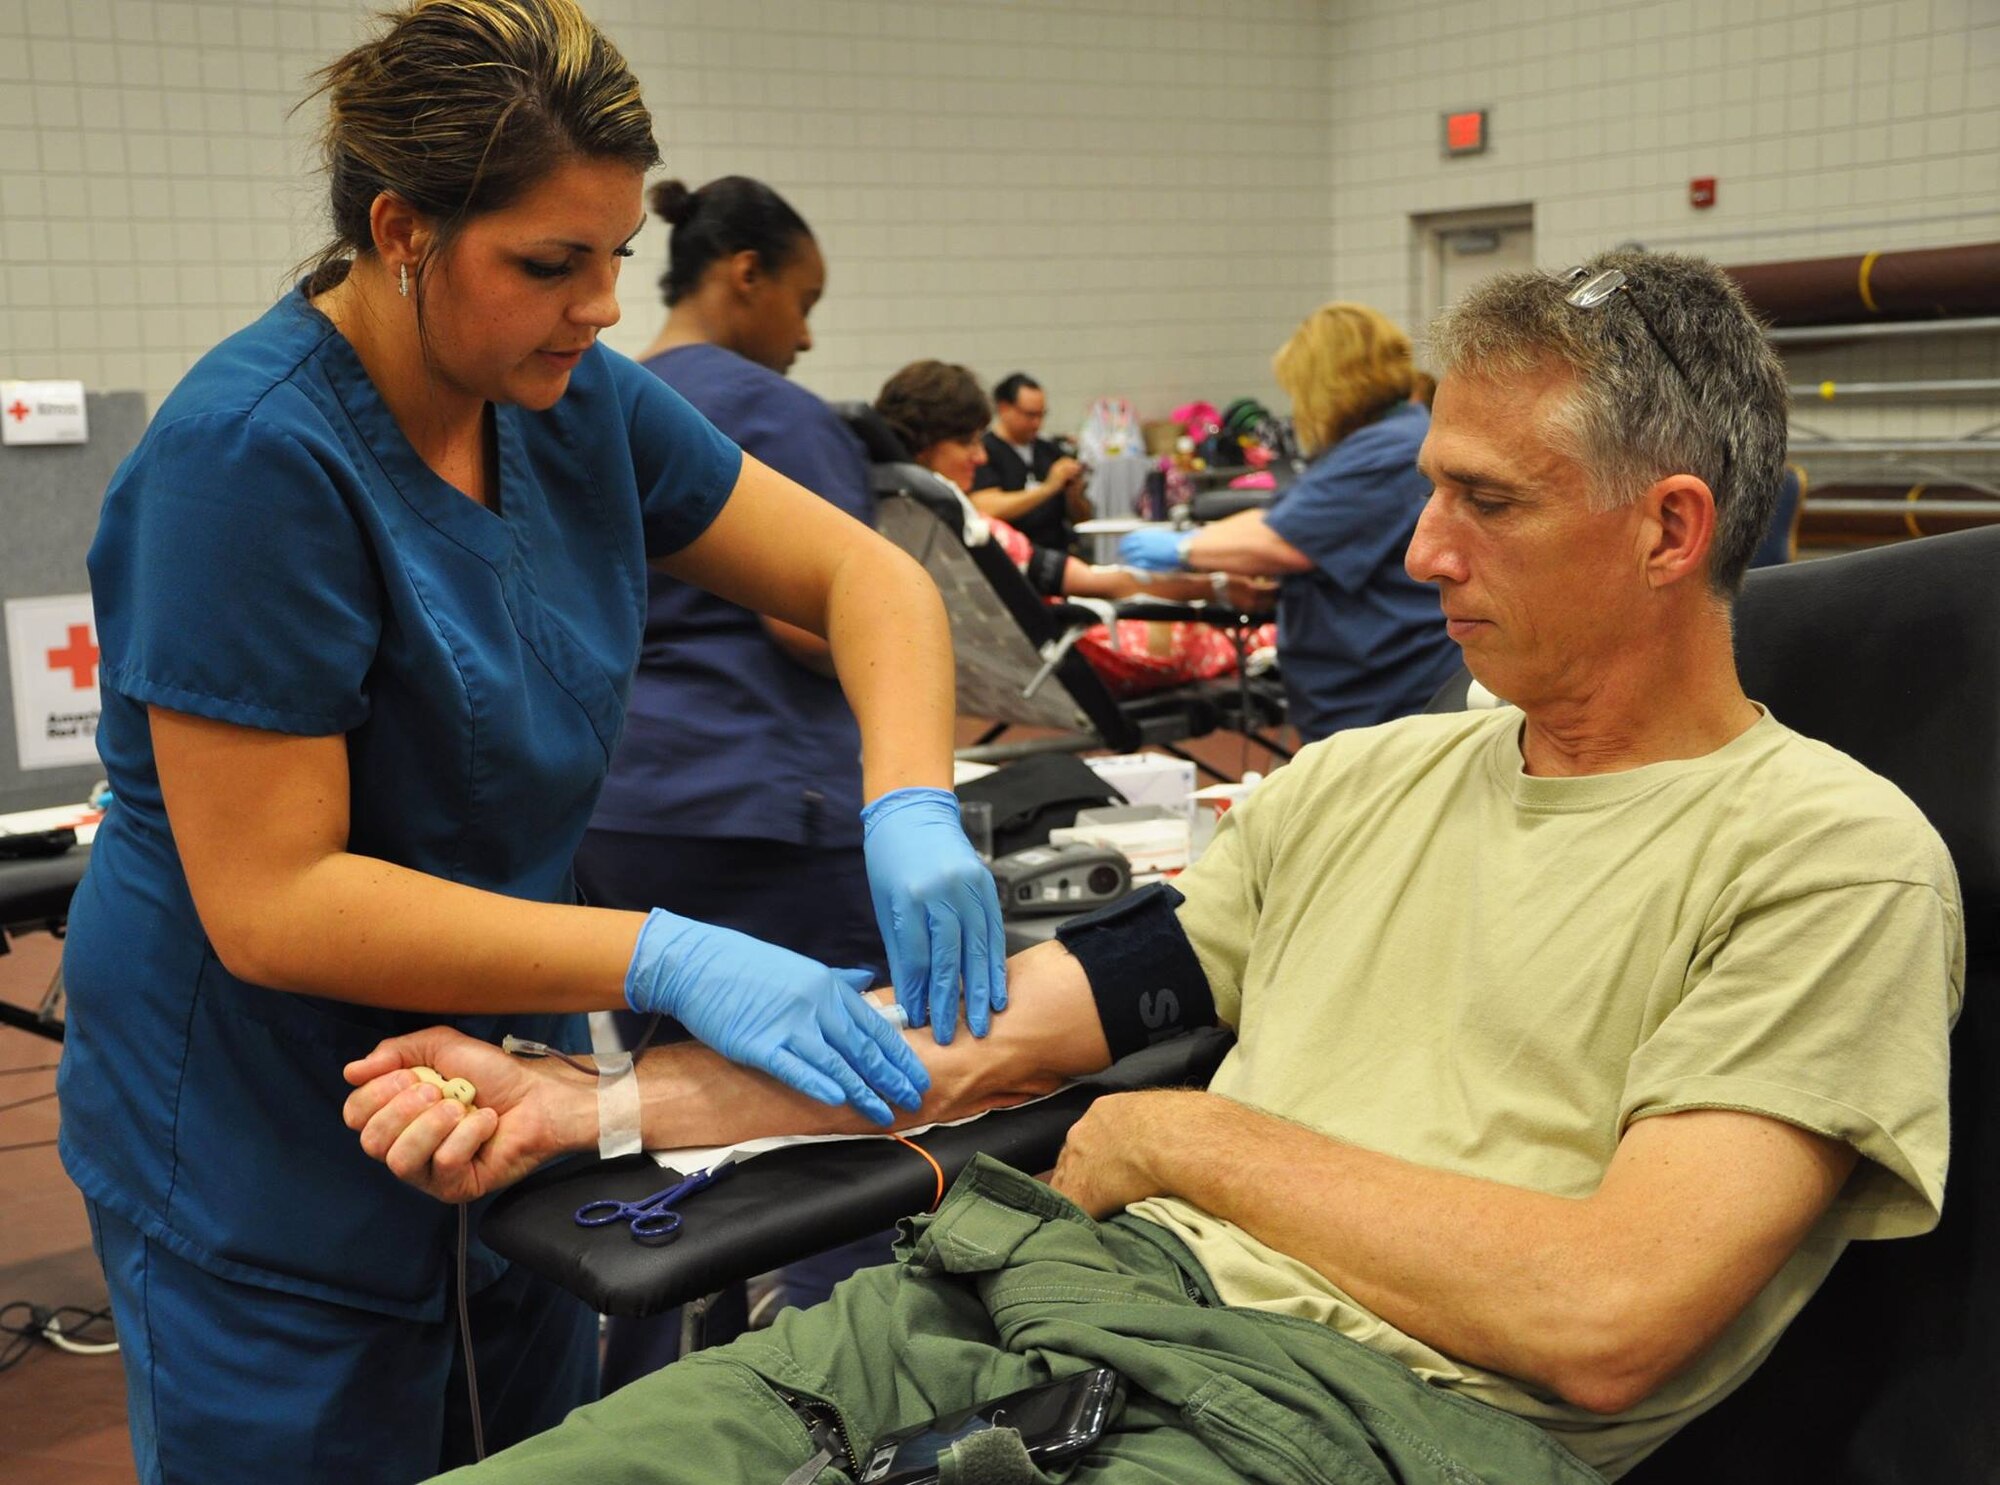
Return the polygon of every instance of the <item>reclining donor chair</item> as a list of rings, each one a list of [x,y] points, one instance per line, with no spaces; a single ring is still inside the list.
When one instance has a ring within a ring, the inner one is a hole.
[[[1291,755],[1270,733],[1284,721],[1284,694],[1273,678],[1250,678],[1241,667],[1232,679],[1189,684],[1126,700],[1117,698],[1074,645],[1091,627],[1124,619],[1203,621],[1242,637],[1264,620],[1216,603],[1182,604],[1142,598],[1118,603],[1078,598],[1050,603],[1034,590],[998,545],[967,529],[962,499],[939,477],[913,463],[898,437],[870,406],[851,402],[837,408],[868,451],[880,532],[926,567],[944,598],[953,633],[959,711],[995,724],[959,757],[993,763],[1035,752],[1105,748],[1118,753],[1157,747],[1220,779],[1214,767],[1178,748],[1178,742],[1222,729],[1242,734],[1282,758]],[[994,741],[1011,726],[1052,730],[1057,736],[1006,744]]]
[[[1737,609],[1737,652],[1746,690],[1794,729],[1838,747],[1898,784],[1940,830],[1960,873],[1968,941],[1965,1008],[1954,1037],[1952,1166],[1942,1224],[1921,1239],[1854,1243],[1751,1381],[1625,1477],[1633,1485],[1746,1485],[1805,1480],[1834,1485],[1990,1485],[2000,1467],[2000,1104],[2000,1014],[1989,1002],[2000,989],[2000,584],[2000,529],[1984,529],[1752,573]],[[685,1203],[686,1228],[672,1247],[640,1248],[617,1227],[583,1232],[570,1219],[583,1200],[610,1195],[634,1199],[659,1187],[663,1173],[645,1157],[568,1163],[540,1173],[494,1203],[482,1231],[492,1247],[614,1314],[653,1314],[931,1206],[939,1179],[926,1163],[891,1140],[863,1139],[761,1155]],[[1158,1083],[1204,1083],[1229,1043],[1215,1030],[1150,1049],[1046,1101],[918,1137],[950,1179],[981,1149],[1031,1173],[1052,1168],[1068,1126],[1101,1091]]]

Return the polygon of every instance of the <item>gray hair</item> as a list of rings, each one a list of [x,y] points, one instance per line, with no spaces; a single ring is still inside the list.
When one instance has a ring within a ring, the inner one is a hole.
[[[1714,493],[1718,517],[1708,576],[1719,595],[1733,597],[1771,518],[1784,466],[1788,396],[1782,367],[1735,282],[1713,264],[1690,256],[1619,251],[1597,255],[1583,265],[1584,277],[1613,268],[1626,274],[1628,288],[1590,309],[1575,308],[1565,298],[1575,284],[1566,276],[1531,271],[1495,276],[1442,313],[1429,332],[1430,357],[1442,375],[1501,376],[1551,370],[1571,375],[1575,389],[1556,419],[1557,437],[1591,476],[1593,508],[1608,509],[1630,502],[1663,477],[1684,472],[1700,477]]]

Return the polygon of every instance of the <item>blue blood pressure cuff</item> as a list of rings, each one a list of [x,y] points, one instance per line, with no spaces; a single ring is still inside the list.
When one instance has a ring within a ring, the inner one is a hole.
[[[1084,969],[1114,1061],[1147,1046],[1215,1024],[1216,1012],[1207,978],[1174,911],[1184,899],[1175,888],[1158,882],[1110,905],[1066,921],[1055,936]]]

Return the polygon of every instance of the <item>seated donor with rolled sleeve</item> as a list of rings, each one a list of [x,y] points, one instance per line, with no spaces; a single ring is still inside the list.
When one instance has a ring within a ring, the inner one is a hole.
[[[1292,403],[1295,428],[1312,463],[1266,510],[1250,509],[1187,533],[1152,527],[1131,533],[1120,543],[1120,560],[1144,569],[1217,572],[1279,579],[1278,655],[1293,724],[1306,742],[1319,740],[1342,728],[1374,725],[1419,711],[1459,664],[1434,592],[1403,563],[1429,485],[1416,463],[1431,421],[1424,406],[1411,400],[1415,376],[1409,339],[1399,327],[1368,306],[1335,302],[1309,314],[1274,358],[1274,375]]]
[[[1074,539],[1073,521],[1088,518],[1089,506],[1082,496],[1082,465],[1074,458],[1063,454],[1057,443],[1039,436],[1046,413],[1046,397],[1041,385],[1021,371],[1005,376],[993,389],[993,426],[983,434],[985,461],[974,476],[973,505],[983,516],[1006,521],[1040,546],[1065,551]]]
[[[1783,374],[1738,293],[1717,269],[1691,258],[1613,253],[1564,275],[1508,274],[1473,290],[1432,332],[1443,377],[1421,464],[1431,485],[1406,563],[1440,592],[1452,633],[1477,679],[1512,705],[1349,730],[1302,752],[1229,814],[1206,855],[1177,882],[1082,921],[1012,961],[1009,1006],[986,1043],[922,1048],[935,1077],[924,1119],[1031,1090],[1145,1041],[1133,998],[1171,988],[1186,1019],[1219,1019],[1238,1039],[1209,1088],[1101,1097],[1075,1127],[1048,1186],[982,1159],[933,1214],[910,1221],[898,1264],[861,1273],[823,1305],[638,1383],[478,1467],[473,1480],[785,1478],[822,1444],[864,1452],[881,1435],[1087,1365],[1122,1371],[1130,1398],[1090,1455],[1101,1479],[1587,1482],[1615,1478],[1747,1377],[1850,1240],[1918,1234],[1936,1222],[1947,1160],[1947,1038],[1963,988],[1964,931],[1954,871],[1941,841],[1903,794],[1841,753],[1794,733],[1740,690],[1729,637],[1732,597],[1764,525],[1786,436]],[[455,1200],[595,1135],[587,1079],[529,1071],[451,1032],[392,1041],[352,1069],[348,1120],[397,1172]],[[820,1112],[693,1047],[645,1067],[648,1141],[668,1144],[778,1124],[825,1128]],[[402,1069],[423,1058],[480,1081],[491,1108],[460,1115]],[[787,1398],[828,1402],[843,1434],[816,1433]]]

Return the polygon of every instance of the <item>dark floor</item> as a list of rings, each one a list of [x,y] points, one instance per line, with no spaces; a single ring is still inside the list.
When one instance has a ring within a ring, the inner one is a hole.
[[[122,1368],[116,1355],[80,1357],[38,1343],[21,1361],[0,1374],[0,1485],[134,1485],[136,1478],[127,1432]],[[96,1310],[107,1304],[104,1283],[92,1253],[81,1198],[64,1173],[52,1144],[58,1125],[55,1101],[49,1098],[0,1112],[0,1147],[36,1143],[36,1148],[0,1150],[0,1304],[22,1299],[50,1308],[73,1305]],[[0,1026],[0,1106],[53,1091],[59,1043]],[[60,944],[45,934],[28,934],[11,941],[12,952],[0,956],[0,1000],[31,1008],[39,1004],[59,957]]]

